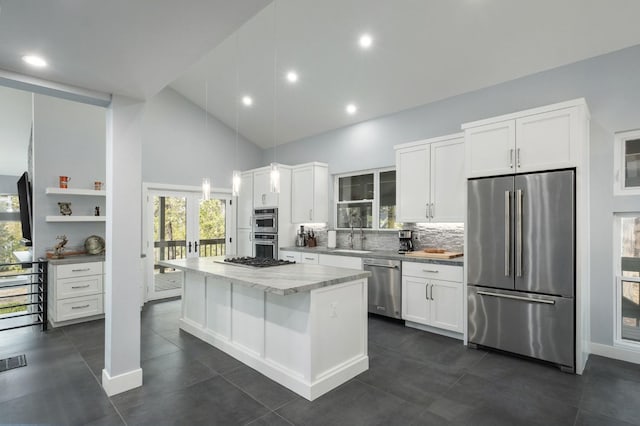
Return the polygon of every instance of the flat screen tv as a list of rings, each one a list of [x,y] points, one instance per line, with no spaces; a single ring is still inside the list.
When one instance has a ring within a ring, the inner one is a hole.
[[[24,172],[23,174],[17,182],[17,185],[19,201],[20,215],[23,239],[26,246],[31,246],[32,236],[32,189],[30,180],[27,172]]]

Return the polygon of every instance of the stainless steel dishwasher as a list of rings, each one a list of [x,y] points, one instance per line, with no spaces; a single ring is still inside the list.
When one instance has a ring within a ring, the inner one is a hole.
[[[364,270],[372,273],[368,281],[368,312],[378,314],[394,318],[401,318],[401,262],[393,260],[364,258],[363,261]]]

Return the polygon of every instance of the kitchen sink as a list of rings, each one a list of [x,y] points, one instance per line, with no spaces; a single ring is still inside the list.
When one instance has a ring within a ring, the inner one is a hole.
[[[364,250],[346,249],[336,249],[332,251],[334,252],[353,253],[358,253],[362,254],[367,253],[371,253],[371,251]]]

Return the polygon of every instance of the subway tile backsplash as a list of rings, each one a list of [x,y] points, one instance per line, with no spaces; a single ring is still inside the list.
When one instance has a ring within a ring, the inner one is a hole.
[[[416,249],[431,247],[443,248],[449,251],[463,251],[464,239],[464,224],[454,223],[456,224],[405,224],[405,228],[414,231],[414,245]],[[397,250],[399,245],[398,241],[398,233],[390,231],[364,231],[364,247],[361,246],[361,237],[359,229],[354,229],[354,249],[377,250]],[[316,234],[317,241],[319,246],[327,246],[327,234],[328,228],[324,226],[312,225],[314,226],[305,226],[305,230],[313,229]],[[350,231],[337,230],[337,248],[351,248],[349,238]]]

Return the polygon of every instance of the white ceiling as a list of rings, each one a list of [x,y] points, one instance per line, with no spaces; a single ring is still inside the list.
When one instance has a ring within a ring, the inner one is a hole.
[[[266,148],[277,142],[281,144],[358,122],[460,94],[640,43],[640,2],[633,0],[276,0],[184,0],[180,2],[169,0],[0,0],[0,69],[94,90],[148,99],[168,84],[234,129],[238,117],[240,134]],[[26,67],[19,58],[26,53],[43,54],[51,65],[42,71]],[[366,30],[374,36],[374,48],[365,52],[357,47],[357,37]],[[246,92],[256,99],[253,108],[236,110],[236,100]],[[294,87],[282,79],[289,68],[296,68],[301,79]],[[357,115],[347,116],[343,110],[348,101],[360,106]],[[274,46],[277,45],[277,87],[274,83]],[[274,8],[278,12],[274,32]]]
[[[145,99],[157,93],[248,19],[270,2],[270,0],[105,0],[0,0],[0,69],[6,70],[93,90]],[[27,54],[39,54],[49,61],[49,68],[36,71],[22,63],[21,57]]]
[[[640,43],[640,2],[633,0],[376,0],[277,0],[259,13],[171,84],[173,88],[232,127],[236,126],[236,100],[243,94],[251,94],[255,102],[251,108],[239,108],[239,132],[265,149],[274,144],[274,122],[277,126],[277,143],[281,144],[375,117],[388,114],[609,52]],[[365,52],[357,47],[357,37],[366,30],[374,37],[374,48]],[[274,35],[277,34],[277,119],[274,121]],[[284,82],[284,73],[294,67],[300,75],[300,82],[294,87]],[[359,113],[348,117],[343,110],[348,102],[358,103]],[[274,32],[274,6],[277,11],[276,31]],[[236,76],[240,86],[236,92]]]

